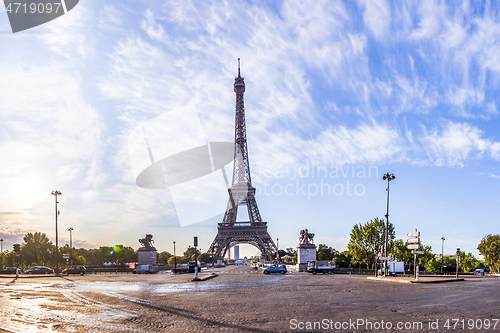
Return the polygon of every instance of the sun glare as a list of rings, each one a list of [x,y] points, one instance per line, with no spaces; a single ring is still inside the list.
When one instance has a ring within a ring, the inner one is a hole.
[[[25,207],[29,207],[36,203],[40,201],[44,198],[44,194],[50,195],[50,191],[44,193],[41,189],[40,182],[37,178],[33,177],[28,177],[30,178],[13,179],[12,185],[14,194],[17,198],[18,202],[22,204]]]

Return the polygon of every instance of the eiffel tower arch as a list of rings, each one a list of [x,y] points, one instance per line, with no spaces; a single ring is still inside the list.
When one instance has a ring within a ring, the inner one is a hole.
[[[255,197],[255,188],[252,186],[248,156],[244,102],[244,98],[245,86],[244,79],[240,74],[239,57],[238,59],[238,75],[235,79],[234,88],[236,95],[235,128],[235,141],[234,160],[232,184],[228,191],[229,199],[226,211],[222,222],[218,224],[218,232],[207,253],[213,254],[215,258],[222,259],[232,246],[243,243],[250,244],[256,247],[260,250],[262,256],[269,260],[269,258],[277,253],[277,248],[267,230],[267,222],[262,221]],[[248,214],[248,221],[237,221],[238,207],[245,207]]]

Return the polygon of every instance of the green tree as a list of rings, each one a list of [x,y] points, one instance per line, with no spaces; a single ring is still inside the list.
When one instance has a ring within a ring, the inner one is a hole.
[[[168,260],[168,265],[173,266],[174,264],[175,258],[176,260],[177,265],[183,264],[188,262],[188,260],[186,258],[178,256],[174,257],[175,256],[171,256]]]
[[[177,259],[181,258],[179,257],[178,257],[170,256],[167,262],[167,263],[169,266],[173,266],[176,258],[177,257]]]
[[[451,257],[445,256],[443,259],[443,272],[454,273],[456,270],[456,261],[455,259]]]
[[[55,262],[55,247],[52,243],[48,238],[45,233],[36,232],[34,233],[28,233],[23,237],[24,243],[21,248],[21,256],[22,260],[26,265],[30,267],[36,265],[47,265],[52,266]]]
[[[168,252],[166,251],[162,251],[164,252],[159,253],[158,258],[158,262],[165,264],[167,264],[168,260],[172,255]]]
[[[83,256],[79,255],[78,254],[75,250],[70,248],[68,244],[65,244],[65,246],[59,248],[59,254],[60,252],[59,258],[63,258],[63,254],[67,254],[71,256],[69,260],[62,259],[61,263],[64,263],[60,266],[69,266],[71,263],[71,258],[73,261],[73,265],[86,265],[86,260]]]
[[[15,267],[16,258],[15,257],[15,253],[12,249],[12,251],[5,251],[3,252],[4,260],[4,267]]]
[[[477,248],[481,254],[485,257],[486,265],[493,271],[499,271],[500,241],[500,235],[494,235],[490,234],[485,236],[484,236]]]
[[[206,264],[208,257],[207,253],[201,253],[203,254],[198,255],[197,260],[201,262],[205,262]]]
[[[328,259],[327,255],[323,252],[317,252],[317,260],[328,260]]]
[[[431,251],[433,251],[432,250],[431,246],[427,246],[420,243],[420,251],[422,251],[425,253],[422,255],[417,255],[417,259],[419,267],[420,266],[424,266],[427,270],[428,263],[430,260],[434,258],[434,256]]]
[[[354,226],[350,235],[350,240],[348,244],[348,249],[355,261],[365,262],[369,266],[373,267],[376,246],[381,251],[385,242],[385,224],[384,220],[380,220],[377,218],[363,225],[359,224]],[[388,253],[392,252],[395,235],[394,226],[389,221],[388,226]]]
[[[402,239],[398,239],[394,241],[393,254],[395,258],[399,261],[403,262],[405,266],[406,267],[413,258],[413,254],[410,252],[412,251],[407,248],[408,243],[403,241]]]
[[[133,249],[132,247],[128,246],[124,246],[121,251],[120,256],[121,262],[126,263],[137,262],[138,260],[138,252]]]
[[[342,252],[337,254],[333,259],[338,267],[342,267],[346,268],[349,267],[350,262],[351,264],[352,257],[349,251],[344,251]]]
[[[199,255],[201,253],[194,247],[189,246],[186,251],[185,251],[183,255],[185,259],[194,260],[193,254],[194,256],[195,254]],[[193,259],[191,259],[192,257]]]
[[[333,248],[324,244],[319,244],[318,247],[318,252],[321,252],[325,254],[326,255],[326,259],[320,259],[323,260],[330,260],[334,259],[335,256],[339,254],[339,252]]]
[[[428,271],[439,272],[441,271],[441,261],[439,260],[434,259],[436,258],[432,258],[428,261],[427,265],[427,269]]]
[[[476,258],[470,252],[466,254],[465,252],[461,252],[460,255],[459,265],[463,272],[468,273],[474,270],[477,262]]]

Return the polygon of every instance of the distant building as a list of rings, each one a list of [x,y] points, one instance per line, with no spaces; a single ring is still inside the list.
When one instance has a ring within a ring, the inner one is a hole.
[[[235,245],[234,248],[234,259],[238,259],[240,258],[239,253],[239,245]]]

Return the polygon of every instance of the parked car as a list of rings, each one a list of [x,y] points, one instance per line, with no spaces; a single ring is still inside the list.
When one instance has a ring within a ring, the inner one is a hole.
[[[6,267],[5,269],[1,270],[0,269],[0,274],[16,274],[16,267]],[[22,272],[18,267],[17,270],[20,275]]]
[[[265,269],[264,269],[263,273],[266,274],[275,273],[286,274],[287,270],[285,265],[281,264],[277,264],[269,266]]]
[[[72,266],[68,268],[63,270],[62,273],[64,275],[74,274],[78,274],[82,275],[86,274],[86,268],[83,266]]]
[[[141,266],[137,267],[133,270],[133,274],[152,274],[154,273],[154,269],[153,265],[139,265]]]
[[[199,261],[190,261],[188,264],[188,272],[190,273],[194,273],[195,271],[195,267],[198,266],[198,272],[202,271],[201,270],[201,265]]]
[[[26,270],[25,273],[26,274],[53,274],[54,272],[54,270],[45,266],[35,266],[31,268]]]

